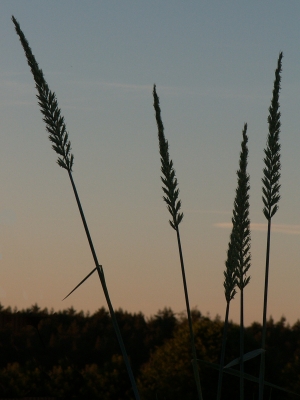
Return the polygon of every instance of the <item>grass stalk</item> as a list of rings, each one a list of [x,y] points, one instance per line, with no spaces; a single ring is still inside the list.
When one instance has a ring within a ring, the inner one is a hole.
[[[226,344],[227,339],[228,323],[229,315],[230,301],[227,301],[226,306],[225,318],[223,330],[222,339],[221,355],[220,360],[220,367],[218,379],[217,398],[217,400],[220,400],[222,392],[223,372],[225,356]]]
[[[12,20],[15,26],[16,31],[19,37],[36,84],[36,88],[38,92],[37,96],[42,113],[44,116],[43,120],[46,124],[46,128],[49,133],[49,138],[52,143],[52,147],[59,156],[57,162],[59,166],[67,170],[72,186],[81,217],[87,237],[92,254],[98,274],[109,309],[115,331],[121,350],[130,380],[134,394],[136,400],[140,400],[139,394],[126,351],[109,294],[105,280],[103,268],[98,262],[97,256],[94,247],[75,184],[72,175],[72,169],[74,158],[71,152],[71,144],[69,140],[64,119],[59,108],[55,93],[51,92],[45,79],[42,71],[39,67],[29,45],[29,44],[16,19],[12,15]]]
[[[246,275],[251,265],[250,242],[249,197],[249,176],[247,172],[247,167],[248,149],[247,144],[248,140],[247,133],[247,124],[244,124],[243,135],[239,164],[239,170],[237,171],[238,181],[234,203],[232,222],[233,225],[227,254],[226,269],[224,273],[225,279],[224,284],[225,292],[225,296],[227,304],[223,335],[221,356],[218,386],[217,399],[220,400],[224,362],[226,338],[229,312],[229,305],[231,301],[236,293],[236,285],[240,290],[240,400],[244,400],[244,362],[243,358],[244,352],[244,288],[249,283],[250,277]]]
[[[179,225],[183,218],[183,213],[179,212],[181,208],[181,202],[178,198],[179,192],[177,180],[173,166],[173,163],[169,156],[169,149],[168,142],[165,138],[164,131],[164,127],[161,118],[161,112],[159,104],[159,99],[156,92],[156,87],[155,84],[153,88],[154,106],[158,131],[159,146],[161,159],[161,171],[163,175],[161,179],[164,185],[162,188],[165,195],[163,198],[172,217],[172,218],[169,222],[172,228],[176,231],[179,254],[184,291],[189,327],[192,352],[193,359],[192,360],[193,371],[197,389],[198,399],[203,400],[202,393],[199,372],[197,361],[197,357],[191,316],[187,286],[185,272],[184,262],[179,229]]]
[[[247,133],[247,124],[245,124],[243,131],[243,140],[241,146],[240,160],[239,164],[240,168],[237,172],[238,178],[238,185],[236,191],[236,196],[234,204],[233,217],[232,221],[235,234],[236,256],[236,268],[237,286],[240,291],[240,400],[244,400],[244,362],[243,358],[244,352],[244,290],[251,278],[247,274],[251,264],[250,243],[251,239],[250,234],[249,205],[249,191],[250,187],[249,182],[250,178],[247,172],[248,146],[247,145],[248,140]]]
[[[234,297],[236,293],[236,289],[235,289],[237,281],[236,274],[236,259],[235,232],[233,227],[230,237],[230,241],[228,245],[227,258],[225,264],[226,268],[224,272],[224,287],[225,291],[226,307],[225,318],[222,337],[222,343],[221,350],[220,365],[218,381],[217,396],[217,400],[221,399],[224,363],[227,337],[228,325],[230,302]]]
[[[264,292],[263,315],[262,340],[262,349],[265,350],[266,342],[266,327],[267,311],[268,289],[269,271],[270,251],[271,229],[271,221],[278,209],[278,203],[280,199],[279,190],[281,185],[279,184],[281,164],[280,161],[280,150],[281,146],[279,142],[280,127],[281,127],[279,107],[279,97],[281,77],[283,52],[280,52],[278,59],[273,89],[273,94],[269,111],[268,121],[269,129],[266,148],[264,150],[265,155],[264,162],[265,166],[263,170],[263,177],[262,179],[263,185],[262,189],[263,193],[262,199],[264,204],[263,213],[268,222],[266,257]],[[259,382],[259,400],[263,400],[265,368],[265,351],[261,355]]]

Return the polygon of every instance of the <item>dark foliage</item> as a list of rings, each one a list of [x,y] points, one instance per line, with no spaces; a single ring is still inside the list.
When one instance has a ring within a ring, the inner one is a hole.
[[[71,308],[57,313],[46,309],[42,310],[36,305],[30,309],[19,311],[0,306],[0,397],[17,397],[52,396],[68,398],[99,398],[107,400],[132,400],[133,396],[126,370],[113,329],[108,311],[103,307],[92,315],[86,315]],[[173,400],[180,399],[196,399],[196,394],[189,351],[189,332],[186,317],[175,316],[171,309],[166,308],[147,320],[142,313],[132,314],[119,309],[116,314],[135,375],[138,376],[139,388],[143,399]],[[300,321],[290,328],[283,318],[277,323],[270,319],[267,327],[268,343],[266,357],[266,380],[296,392],[300,392]],[[195,329],[195,339],[199,359],[218,364],[223,324],[218,318],[212,320],[197,311],[193,311],[192,316]],[[203,396],[206,400],[215,399],[218,375],[217,371],[204,365],[199,361],[203,386]],[[229,322],[225,364],[238,356],[239,326]],[[245,352],[258,348],[261,338],[262,326],[256,322],[245,330]],[[238,398],[239,392],[238,378],[225,374],[223,384],[223,400]],[[259,357],[245,362],[245,373],[257,376],[259,369]],[[245,380],[245,399],[250,400],[257,397],[258,385]],[[297,397],[273,390],[271,400],[293,400]],[[265,393],[268,399],[270,390],[266,388]]]
[[[103,307],[94,314],[85,316],[83,312],[78,313],[72,308],[56,313],[46,310],[42,310],[36,305],[29,309],[20,311],[2,308],[0,312],[0,349],[1,353],[0,364],[0,396],[23,396],[29,392],[31,396],[46,395],[85,397],[83,395],[100,396],[104,399],[131,399],[132,392],[128,380],[126,370],[113,329],[108,311]],[[160,310],[157,315],[147,320],[142,313],[136,314],[127,313],[120,309],[116,313],[117,319],[128,350],[133,371],[137,374],[141,366],[149,359],[150,353],[172,336],[177,323],[174,313],[169,309]]]

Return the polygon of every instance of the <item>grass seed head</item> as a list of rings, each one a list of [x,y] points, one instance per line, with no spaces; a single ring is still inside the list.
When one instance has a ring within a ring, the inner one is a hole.
[[[237,258],[235,241],[236,239],[234,230],[232,230],[229,245],[228,243],[227,259],[225,263],[226,268],[224,272],[224,285],[226,302],[229,303],[234,297],[236,293],[237,278],[236,273]]]
[[[46,130],[50,133],[49,138],[52,143],[52,147],[59,156],[57,161],[58,165],[70,172],[72,171],[74,157],[71,153],[71,144],[69,140],[64,119],[59,108],[55,93],[51,92],[45,79],[42,71],[39,67],[37,62],[32,52],[28,42],[16,19],[12,15],[12,20],[15,26],[15,29],[18,35],[25,53],[27,61],[33,75],[36,84],[38,103],[40,105],[44,120],[46,124]]]
[[[250,277],[246,275],[251,265],[250,242],[251,241],[250,234],[249,203],[249,194],[250,186],[249,182],[250,178],[247,172],[248,149],[247,145],[248,141],[247,132],[247,124],[245,124],[243,131],[243,138],[241,146],[241,150],[239,164],[239,169],[237,172],[238,182],[234,204],[232,223],[233,223],[233,236],[232,245],[234,249],[233,253],[235,257],[235,267],[236,269],[235,274],[237,287],[241,290],[249,283]]]
[[[183,213],[179,212],[181,207],[181,200],[178,199],[179,191],[177,179],[175,175],[175,171],[173,167],[173,163],[169,156],[169,149],[168,142],[165,138],[164,131],[164,127],[161,118],[161,112],[159,104],[159,99],[156,92],[156,84],[153,88],[154,106],[158,130],[159,147],[161,159],[161,171],[163,175],[161,179],[164,185],[162,188],[165,195],[163,198],[173,219],[168,221],[173,229],[177,230],[179,225],[183,218]]]
[[[262,177],[263,187],[262,189],[263,193],[262,199],[264,205],[263,212],[267,220],[269,220],[274,216],[278,209],[278,203],[280,199],[279,190],[281,185],[279,184],[281,164],[280,161],[280,150],[281,146],[279,142],[280,127],[281,127],[279,107],[280,107],[279,100],[279,96],[281,79],[282,63],[283,54],[282,51],[279,55],[277,67],[275,73],[275,77],[273,90],[273,94],[269,111],[268,121],[269,127],[269,132],[267,140],[267,145],[264,151],[265,155],[264,162],[265,166],[263,170],[263,179]]]

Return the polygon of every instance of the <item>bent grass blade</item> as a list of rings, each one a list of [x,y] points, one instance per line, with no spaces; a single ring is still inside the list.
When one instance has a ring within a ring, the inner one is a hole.
[[[62,301],[66,299],[68,297],[80,286],[94,273],[97,269],[98,268],[94,268],[79,284],[63,299],[62,300]]]

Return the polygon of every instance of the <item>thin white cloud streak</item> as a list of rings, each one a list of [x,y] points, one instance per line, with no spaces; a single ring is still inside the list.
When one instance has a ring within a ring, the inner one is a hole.
[[[114,89],[120,89],[128,91],[146,91],[148,92],[153,90],[153,85],[147,85],[129,84],[117,82],[106,82],[87,80],[81,80],[75,79],[77,80],[69,80],[65,83],[71,84],[72,86],[76,85],[79,86],[83,86],[104,87]]]
[[[212,88],[200,91],[189,87],[184,87],[166,86],[157,84],[159,91],[165,95],[174,95],[178,96],[182,94],[202,96],[210,96],[210,97],[223,99],[225,98],[238,99],[253,100],[257,101],[257,99],[266,99],[268,96],[259,95],[246,95],[242,93],[235,92],[226,88]],[[118,82],[108,82],[81,80],[67,82],[71,84],[80,84],[85,86],[88,85],[95,87],[95,86],[123,90],[129,92],[145,92],[147,93],[152,92],[154,82],[150,85],[145,84],[141,85],[135,84],[130,84]]]
[[[226,215],[231,214],[233,213],[228,211],[214,210],[202,210],[192,209],[188,209],[183,211],[186,213],[196,213],[207,214],[211,214]]]
[[[4,72],[0,72],[0,76],[2,80],[2,77],[6,78],[7,77],[24,76],[25,76],[29,73],[27,72],[20,72],[10,71],[6,71]]]
[[[204,90],[201,91],[193,89],[189,87],[180,87],[158,85],[159,91],[165,95],[174,95],[178,96],[184,93],[189,95],[196,94],[202,96],[208,96],[221,99],[226,98],[242,98],[248,100],[256,100],[259,98],[263,99],[267,96],[252,95],[248,95],[224,88],[217,87]],[[71,79],[65,78],[65,84],[71,84],[74,88],[74,85],[100,87],[104,87],[108,89],[117,89],[129,92],[138,92],[151,93],[153,89],[153,84],[134,84],[118,82],[105,82],[81,79]],[[28,72],[24,73],[7,72],[0,74],[1,80],[1,85],[8,87],[16,87],[20,90],[21,85],[25,86],[22,91],[32,90],[32,86],[30,85],[11,80],[5,78],[7,77],[28,75]],[[55,75],[67,76],[70,74],[60,71],[46,71],[45,77]]]
[[[103,82],[105,83],[100,83],[97,85],[102,86],[110,87],[114,88],[121,89],[129,91],[147,91],[147,94],[150,90],[150,93],[153,89],[153,86],[151,85],[145,85],[129,84],[113,82],[109,83],[110,82]]]
[[[25,83],[17,81],[11,80],[0,80],[0,84],[1,88],[16,89],[19,91],[25,92],[32,91],[32,85]]]
[[[4,99],[2,102],[0,98],[0,103],[1,107],[22,106],[29,106],[31,107],[36,106],[37,102],[25,101],[5,101]]]
[[[292,235],[300,235],[300,225],[282,224],[272,224],[272,232],[273,232]],[[265,223],[251,223],[249,228],[253,231],[261,231],[266,232],[267,230],[267,224]],[[216,227],[219,228],[231,229],[232,227],[232,223],[217,223],[212,225]]]

